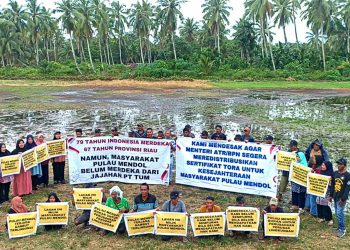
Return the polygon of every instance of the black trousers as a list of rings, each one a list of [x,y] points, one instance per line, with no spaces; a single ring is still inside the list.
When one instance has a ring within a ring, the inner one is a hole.
[[[0,183],[0,203],[7,201],[9,201],[9,194],[11,182],[7,182],[9,183]]]
[[[31,176],[32,182],[32,186],[33,190],[35,187],[36,189],[39,184],[39,178],[40,180],[39,175],[33,175]]]
[[[48,185],[49,181],[49,173],[48,164],[42,165],[44,164],[41,164],[42,172],[42,178],[41,176],[40,182],[44,184],[44,185]]]
[[[53,162],[53,169],[54,181],[64,181],[64,174],[65,166],[65,162]]]
[[[331,208],[327,205],[321,205],[317,204],[317,207],[318,217],[325,220],[325,221],[329,221],[332,220],[332,213]]]

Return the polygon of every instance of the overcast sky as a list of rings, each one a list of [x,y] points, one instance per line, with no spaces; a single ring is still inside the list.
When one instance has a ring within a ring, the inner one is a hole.
[[[188,0],[188,2],[182,5],[182,12],[185,17],[190,17],[196,20],[202,20],[202,10],[201,6],[205,0]],[[245,0],[229,0],[230,5],[233,9],[231,12],[229,19],[230,21],[230,28],[243,16],[244,12],[244,4]],[[304,21],[302,22],[299,17],[297,21],[298,27],[298,32],[299,40],[305,41],[306,32],[309,30],[306,26],[306,22]],[[287,27],[287,37],[289,42],[295,42],[294,27],[292,24]],[[274,42],[282,41],[283,43],[284,39],[282,30],[276,28],[273,30],[276,35],[274,38]],[[37,1],[41,3],[46,7],[51,9],[55,9],[55,0],[48,0],[44,1],[42,0]],[[129,7],[138,0],[119,0],[123,3],[128,7]],[[0,6],[3,8],[7,6],[8,0],[0,0]],[[16,0],[21,4],[25,4],[25,0]],[[149,0],[154,4],[158,1],[156,0]],[[111,2],[108,0],[104,1],[107,2]]]

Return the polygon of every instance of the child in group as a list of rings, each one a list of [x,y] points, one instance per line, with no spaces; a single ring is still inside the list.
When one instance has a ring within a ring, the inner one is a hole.
[[[55,192],[51,192],[48,196],[47,202],[61,202],[56,193]],[[45,225],[45,229],[46,231],[55,230],[61,229],[64,226],[60,225]]]

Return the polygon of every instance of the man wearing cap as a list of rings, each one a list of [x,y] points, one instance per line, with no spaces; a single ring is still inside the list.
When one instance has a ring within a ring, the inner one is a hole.
[[[346,226],[345,224],[346,220],[344,211],[346,207],[346,203],[349,195],[350,187],[350,173],[346,171],[347,159],[342,158],[337,161],[338,167],[338,171],[334,172],[334,176],[332,180],[330,200],[334,199],[335,210],[337,218],[338,224],[337,232],[337,236],[341,238],[346,234]]]
[[[114,137],[118,137],[119,135],[118,128],[116,127],[112,127],[111,132],[111,136]]]
[[[251,128],[249,127],[245,127],[243,131],[245,133],[242,136],[243,141],[248,142],[255,142],[255,140],[253,136],[251,134]]]
[[[137,131],[134,132],[134,137],[139,138],[146,138],[147,136],[146,131],[144,129],[143,124],[138,124],[137,127]]]
[[[272,135],[267,135],[265,138],[265,144],[272,145],[273,145],[273,141],[274,139]]]
[[[202,131],[201,135],[201,139],[208,139],[209,137],[208,131],[204,131],[206,130]]]
[[[209,196],[206,199],[205,205],[202,205],[199,210],[199,213],[206,213],[217,212],[221,212],[221,210],[220,206],[216,205],[215,204],[215,199],[213,197]]]
[[[214,140],[227,140],[227,138],[225,134],[223,133],[222,132],[222,126],[220,125],[216,125],[215,129],[215,133],[213,135],[212,133],[211,139]]]
[[[188,124],[187,124],[184,129],[184,132],[186,128],[189,132],[189,136],[186,136],[183,134],[184,137],[188,137],[195,138],[195,135],[191,132],[192,128],[192,126]]]
[[[271,198],[269,204],[269,206],[265,207],[263,211],[262,212],[263,221],[262,224],[263,231],[263,235],[261,239],[263,239],[268,238],[265,236],[264,219],[264,214],[271,213],[283,213],[283,209],[282,208],[278,206],[278,199],[276,198]],[[280,237],[277,238],[280,240]]]

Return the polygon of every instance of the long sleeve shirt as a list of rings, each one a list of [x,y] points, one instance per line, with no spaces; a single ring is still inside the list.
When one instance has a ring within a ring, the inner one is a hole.
[[[332,179],[331,193],[331,197],[335,200],[339,200],[346,201],[348,198],[350,190],[350,174],[349,172],[339,173],[337,170],[334,174],[334,176]]]

